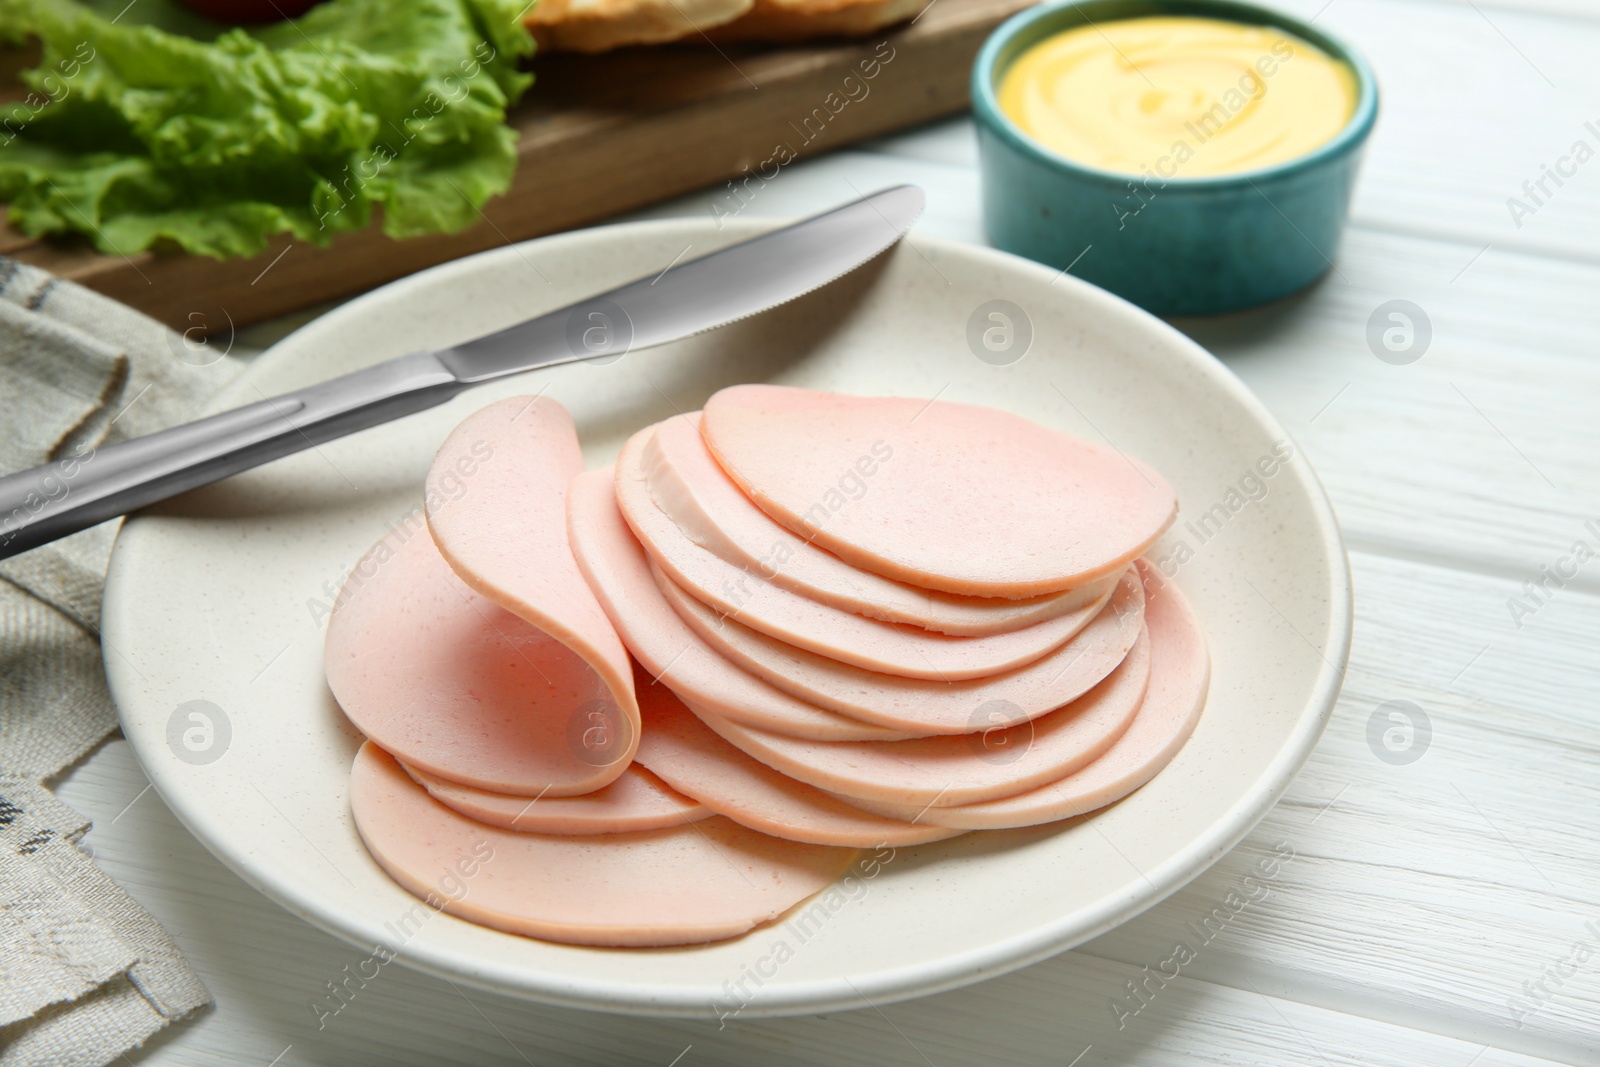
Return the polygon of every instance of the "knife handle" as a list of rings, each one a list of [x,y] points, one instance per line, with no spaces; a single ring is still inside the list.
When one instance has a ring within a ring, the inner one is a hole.
[[[443,403],[466,388],[432,351],[402,356],[326,382],[132,440],[100,448],[0,478],[0,560],[134,510],[327,441]]]

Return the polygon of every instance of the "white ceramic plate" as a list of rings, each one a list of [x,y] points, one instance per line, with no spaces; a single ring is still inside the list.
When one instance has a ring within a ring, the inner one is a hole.
[[[1236,843],[1274,803],[1319,737],[1336,695],[1351,636],[1348,571],[1335,520],[1318,481],[1298,453],[1264,478],[1256,469],[1287,435],[1227,369],[1171,327],[1098,289],[1004,253],[918,236],[841,282],[774,312],[668,347],[629,354],[613,364],[564,367],[472,392],[444,407],[280,461],[146,513],[124,526],[110,567],[104,612],[105,660],[124,729],[160,794],[197,837],[247,881],[305,920],[368,950],[381,943],[408,965],[467,984],[559,1004],[660,1015],[710,1016],[746,1001],[741,1017],[824,1011],[954,988],[1050,956],[1127,920],[1186,884]],[[897,852],[808,930],[779,924],[718,945],[637,951],[581,949],[507,935],[429,911],[387,878],[362,847],[348,811],[347,773],[359,741],[324,685],[321,650],[327,609],[347,570],[374,541],[413,512],[430,455],[463,415],[501,396],[545,390],[573,411],[591,467],[609,463],[628,433],[680,410],[693,410],[724,384],[768,380],[859,393],[932,397],[994,405],[1117,447],[1154,464],[1180,491],[1181,519],[1156,552],[1194,603],[1211,642],[1214,670],[1208,707],[1193,738],[1159,778],[1113,808],[1074,823],[973,835]],[[439,266],[348,303],[276,345],[216,402],[220,410],[395,356],[476,336],[763,229],[686,220],[627,225],[561,235]],[[969,319],[992,299],[1023,309],[1033,334],[1024,357],[1006,366],[978,359],[969,343]]]

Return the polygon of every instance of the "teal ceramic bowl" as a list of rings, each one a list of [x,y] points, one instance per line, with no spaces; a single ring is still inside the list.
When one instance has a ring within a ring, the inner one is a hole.
[[[994,246],[1073,273],[1159,315],[1199,315],[1237,310],[1274,300],[1307,286],[1331,268],[1346,215],[1362,149],[1376,119],[1379,91],[1369,66],[1356,51],[1316,27],[1268,9],[1229,0],[1082,0],[1027,9],[998,27],[980,51],[972,74],[971,97],[978,134],[984,220]],[[1349,66],[1356,76],[1358,99],[1351,119],[1333,139],[1302,156],[1268,167],[1217,176],[1148,178],[1103,170],[1069,160],[1033,141],[997,106],[996,87],[1013,60],[1032,45],[1059,32],[1089,24],[1152,15],[1198,16],[1276,27],[1313,44]]]

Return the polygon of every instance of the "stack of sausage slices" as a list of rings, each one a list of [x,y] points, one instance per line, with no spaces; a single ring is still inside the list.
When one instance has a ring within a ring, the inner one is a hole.
[[[350,793],[356,825],[373,856],[403,887],[466,919],[547,940],[613,946],[689,944],[732,937],[779,916],[844,873],[860,848],[925,844],[967,832],[1068,820],[1120,799],[1150,780],[1188,739],[1203,706],[1210,665],[1197,620],[1179,592],[1140,558],[1176,516],[1175,493],[1157,473],[1133,458],[997,410],[943,401],[859,397],[749,384],[715,393],[702,410],[644,428],[627,442],[613,468],[584,472],[572,418],[550,399],[511,397],[471,415],[444,443],[426,480],[425,523],[398,523],[351,572],[330,621],[325,660],[333,694],[368,740],[355,760]]]

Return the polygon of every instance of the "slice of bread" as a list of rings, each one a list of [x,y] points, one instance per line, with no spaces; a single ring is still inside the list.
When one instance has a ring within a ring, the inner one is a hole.
[[[740,18],[707,31],[707,35],[714,43],[786,43],[833,37],[858,37],[917,16],[928,5],[928,0],[755,0],[751,10]]]
[[[598,53],[629,45],[666,43],[687,38],[700,41],[702,33],[745,16],[753,7],[753,0],[539,0],[524,19],[542,50]]]

